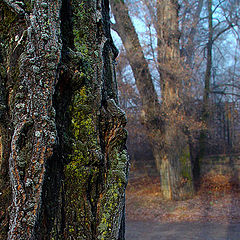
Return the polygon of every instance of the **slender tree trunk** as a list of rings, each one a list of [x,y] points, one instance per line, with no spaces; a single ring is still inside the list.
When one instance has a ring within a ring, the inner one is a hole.
[[[113,28],[116,30],[120,37],[126,50],[128,60],[131,66],[136,83],[138,89],[141,97],[143,114],[146,118],[144,121],[149,125],[156,120],[158,125],[159,121],[159,116],[158,118],[160,108],[156,91],[155,91],[150,71],[141,46],[136,32],[129,15],[127,6],[121,1],[110,1],[111,9],[113,13],[116,23]]]
[[[212,4],[212,0],[208,0],[208,33],[207,52],[207,62],[205,74],[204,94],[203,99],[203,114],[204,120],[207,120],[209,113],[209,102],[210,84],[211,80],[212,64],[212,56],[213,38],[213,27]]]
[[[208,0],[207,2],[208,10],[208,32],[207,53],[207,59],[205,75],[204,84],[203,102],[202,113],[202,117],[204,124],[205,122],[206,129],[202,130],[200,133],[199,145],[199,149],[197,157],[197,161],[201,161],[199,160],[206,154],[207,142],[207,138],[209,122],[210,114],[209,103],[210,85],[211,81],[212,63],[212,58],[213,38],[213,25],[212,0]],[[196,175],[200,175],[199,170],[198,170]]]
[[[63,0],[14,2],[5,0],[0,3],[0,70],[0,165],[1,169],[0,182],[0,219],[1,223],[0,238],[12,240],[17,239],[124,239],[124,199],[128,170],[128,157],[125,146],[126,134],[124,127],[126,123],[125,115],[118,106],[117,87],[115,79],[114,60],[118,53],[110,36],[109,1],[77,1]]]

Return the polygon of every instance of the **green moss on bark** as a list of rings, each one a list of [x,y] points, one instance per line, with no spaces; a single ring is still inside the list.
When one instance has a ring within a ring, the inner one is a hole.
[[[111,152],[110,156],[110,162],[111,166],[106,174],[105,192],[100,199],[100,203],[99,204],[101,207],[99,214],[99,224],[97,229],[98,235],[99,240],[109,239],[113,239],[114,233],[117,232],[116,226],[119,226],[121,220],[123,207],[122,202],[124,195],[125,187],[127,183],[127,166],[128,156],[125,150],[119,153],[119,149],[116,149]]]
[[[82,239],[91,239],[93,234],[92,225],[95,216],[93,215],[96,199],[97,190],[96,183],[99,176],[99,164],[100,158],[99,153],[99,149],[97,141],[97,136],[94,110],[91,108],[93,99],[90,89],[84,86],[75,92],[69,109],[71,118],[70,134],[73,140],[72,152],[69,156],[69,162],[65,168],[66,204],[66,215],[68,224],[66,229],[68,237],[82,237]]]
[[[193,196],[194,192],[193,183],[193,179],[191,165],[191,160],[189,146],[188,146],[184,149],[183,149],[182,153],[179,159],[181,171],[181,175],[182,179],[181,180],[181,187],[184,189],[183,194],[181,197],[183,199],[189,198]]]
[[[185,179],[189,181],[192,181],[191,167],[190,162],[191,161],[190,158],[190,152],[188,146],[182,153],[179,159],[180,159],[181,169],[181,176]]]

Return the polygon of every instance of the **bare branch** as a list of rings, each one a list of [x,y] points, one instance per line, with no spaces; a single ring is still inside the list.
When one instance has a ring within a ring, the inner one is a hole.
[[[235,93],[231,92],[232,93],[221,91],[212,91],[209,93],[215,94],[226,95],[230,95],[240,97],[240,94]]]
[[[219,84],[212,88],[214,89],[220,87],[231,87],[235,88],[240,89],[240,85],[233,84],[227,83],[222,83],[224,84]]]
[[[226,1],[224,0],[220,1],[219,2],[212,12],[213,15],[215,12],[222,3]]]
[[[224,33],[225,32],[229,30],[234,27],[233,24],[229,24],[229,26],[221,31],[213,38],[213,42],[218,39],[218,37]]]

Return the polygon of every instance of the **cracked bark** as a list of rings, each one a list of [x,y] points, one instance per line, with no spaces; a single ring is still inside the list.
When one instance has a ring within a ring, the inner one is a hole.
[[[109,12],[108,1],[70,1],[66,0],[36,1],[5,1],[0,3],[1,18],[0,29],[1,50],[0,73],[0,136],[1,192],[1,239],[68,239],[72,238],[85,239],[125,239],[120,230],[123,224],[124,194],[127,182],[128,158],[125,145],[126,135],[124,128],[126,122],[124,114],[118,106],[117,91],[114,68],[114,62],[117,52],[110,34]],[[113,207],[108,204],[111,198]],[[78,193],[71,187],[76,186]]]

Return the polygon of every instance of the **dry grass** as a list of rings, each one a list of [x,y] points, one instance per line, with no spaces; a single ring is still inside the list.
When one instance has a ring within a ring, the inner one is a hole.
[[[138,176],[140,177],[130,179],[126,193],[127,217],[128,220],[147,220],[165,222],[196,221],[231,222],[240,222],[240,194],[239,187],[227,176],[217,175],[219,176],[206,176],[194,198],[184,201],[169,201],[163,200],[161,195],[159,179],[143,176]]]

